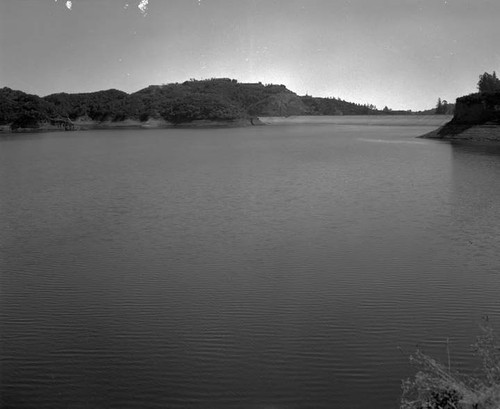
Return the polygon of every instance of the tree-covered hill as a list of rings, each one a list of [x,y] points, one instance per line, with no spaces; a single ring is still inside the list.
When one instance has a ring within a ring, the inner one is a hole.
[[[122,91],[111,89],[110,90],[87,93],[78,93],[74,94],[60,93],[50,95],[43,98],[46,101],[54,105],[60,115],[74,119],[85,116],[97,121],[110,120],[119,120],[125,117],[124,112],[128,104],[129,95]]]
[[[145,122],[149,119],[160,119],[175,124],[185,123],[197,120],[229,120],[262,116],[319,115],[355,115],[380,114],[374,106],[355,104],[333,98],[315,98],[308,96],[299,96],[282,85],[255,83],[240,83],[236,80],[225,78],[217,78],[208,80],[192,80],[181,83],[158,85],[153,85],[131,94],[113,89],[88,93],[57,93],[42,98],[6,88],[0,89],[0,125],[10,125],[12,129],[37,127],[44,122],[49,122],[55,118],[64,118],[72,121],[83,118],[97,122],[108,121],[122,121],[129,119]]]
[[[28,94],[5,87],[0,89],[0,125],[10,124],[12,129],[27,127],[36,127],[39,123],[44,121],[51,117],[57,115],[57,110],[55,106],[49,102],[35,95]]]

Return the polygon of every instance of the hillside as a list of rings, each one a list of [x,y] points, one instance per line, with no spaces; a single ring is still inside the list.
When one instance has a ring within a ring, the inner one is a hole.
[[[45,129],[58,128],[74,129],[74,122],[97,125],[105,123],[130,123],[143,124],[153,121],[166,125],[179,125],[192,123],[196,121],[235,121],[263,116],[320,115],[356,115],[381,114],[372,106],[356,104],[333,98],[316,98],[308,96],[299,96],[282,85],[255,83],[240,83],[233,79],[220,78],[200,81],[192,80],[181,83],[150,86],[131,94],[113,89],[88,93],[59,93],[41,97],[6,88],[0,89],[0,125],[5,129],[16,130],[41,128]]]
[[[55,106],[49,102],[35,95],[31,95],[20,91],[16,91],[9,88],[2,88],[0,91],[0,125],[9,125],[14,130],[18,128],[29,127],[36,127],[42,122],[51,117],[56,116],[58,112]]]

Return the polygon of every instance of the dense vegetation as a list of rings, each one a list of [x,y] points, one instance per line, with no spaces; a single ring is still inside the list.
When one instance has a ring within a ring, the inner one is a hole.
[[[8,88],[2,88],[0,91],[0,125],[5,124],[11,124],[11,129],[16,129],[20,127],[37,127],[39,123],[57,114],[56,107],[49,102],[35,95],[26,94],[20,91],[15,91]]]
[[[151,119],[162,119],[174,124],[186,123],[196,120],[230,120],[263,116],[320,115],[410,115],[412,111],[395,111],[385,107],[382,111],[370,104],[358,104],[335,98],[320,98],[307,95],[299,96],[282,85],[255,83],[240,83],[234,79],[222,78],[215,78],[207,80],[191,80],[181,83],[153,85],[131,94],[114,89],[88,93],[60,93],[49,95],[43,98],[7,88],[0,89],[0,125],[10,125],[11,129],[24,128],[36,128],[55,119],[61,119],[73,121],[80,119],[98,122],[109,121],[123,121],[127,119],[145,122]],[[451,114],[455,105],[439,100],[437,108],[421,112],[421,114]],[[490,78],[486,76],[484,81],[489,82]]]
[[[479,92],[467,95],[457,98],[454,111],[454,118],[440,129],[438,134],[442,136],[458,134],[475,125],[481,125],[487,123],[500,125],[500,82],[494,70],[492,74],[486,72],[479,76],[479,80],[477,86]]]
[[[498,79],[495,70],[492,74],[486,73],[479,75],[479,80],[477,86],[478,90],[482,93],[493,92],[500,92],[500,79]]]
[[[380,113],[374,105],[364,105],[347,102],[340,99],[332,98],[319,98],[306,95],[306,96],[300,98],[307,108],[308,115],[368,115]]]
[[[0,89],[0,125],[10,124],[13,129],[25,127],[36,127],[55,118],[67,118],[73,121],[79,118],[96,121],[121,121],[128,119],[143,121],[150,119],[162,119],[176,124],[198,120],[227,120],[260,116],[321,115],[337,115],[380,114],[373,105],[360,105],[333,98],[314,98],[310,96],[298,96],[283,85],[265,85],[261,83],[239,83],[235,80],[221,78],[201,81],[192,80],[180,83],[151,86],[131,94],[114,89],[89,93],[79,93],[75,94],[61,93],[53,94],[42,98],[6,88]]]
[[[466,105],[478,104],[482,104],[486,107],[492,107],[500,105],[500,91],[496,92],[478,93],[471,94],[457,98],[457,103],[468,104]]]
[[[450,104],[445,100],[441,100],[441,98],[438,98],[438,100],[434,113],[437,115],[449,115],[453,114],[455,108],[455,104]]]
[[[88,93],[71,94],[63,93],[49,95],[43,99],[54,106],[56,111],[60,116],[67,117],[73,120],[77,118],[86,116],[93,120],[99,121],[108,120],[119,120],[125,117],[126,113],[128,94],[118,90],[110,90]]]

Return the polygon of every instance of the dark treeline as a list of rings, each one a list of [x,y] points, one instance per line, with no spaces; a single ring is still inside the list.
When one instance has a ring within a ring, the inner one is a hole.
[[[299,96],[282,85],[255,83],[240,83],[234,79],[224,78],[216,78],[207,80],[191,80],[181,83],[153,85],[131,94],[114,89],[87,93],[58,93],[42,97],[6,88],[0,89],[0,125],[10,125],[11,129],[26,128],[36,128],[43,123],[59,119],[74,121],[78,119],[97,122],[133,120],[145,122],[151,119],[161,119],[174,124],[186,123],[196,120],[229,120],[262,116],[321,115],[408,115],[416,112],[392,110],[387,107],[381,110],[370,104],[360,104],[349,102],[336,98],[323,98],[306,95]],[[418,113],[423,114],[449,114],[453,112],[454,104],[439,100],[436,108]],[[495,73],[490,77],[485,75],[483,82],[491,88],[498,80]]]
[[[500,82],[495,71],[491,75],[487,72],[480,75],[477,85],[478,92],[457,98],[457,110],[454,119],[455,122],[464,121],[474,123],[482,123],[490,121],[500,124]]]
[[[479,92],[467,95],[457,98],[457,103],[463,106],[465,105],[469,106],[474,104],[478,105],[482,105],[482,111],[491,111],[500,112],[500,79],[498,79],[495,70],[492,74],[486,73],[479,75],[479,80],[477,84],[477,88]]]
[[[150,119],[163,119],[175,124],[197,120],[227,120],[260,116],[321,115],[355,115],[382,114],[372,105],[364,105],[347,102],[336,98],[317,98],[309,96],[299,96],[282,85],[265,85],[261,83],[240,83],[231,79],[220,78],[200,81],[192,80],[180,83],[151,86],[131,94],[114,89],[88,93],[59,93],[41,97],[5,88],[0,89],[0,125],[9,125],[13,128],[34,127],[43,122],[47,122],[56,118],[66,118],[73,121],[79,118],[96,121],[120,121],[131,119],[144,122]]]
[[[500,112],[500,79],[498,79],[495,70],[492,74],[486,72],[480,75],[477,85],[478,92],[457,98],[457,103],[464,105],[482,104],[485,110],[489,109]]]
[[[308,115],[364,115],[381,114],[374,105],[368,104],[358,104],[349,102],[335,98],[319,98],[306,95],[306,96],[300,98],[307,108]]]
[[[498,79],[495,71],[491,74],[486,72],[480,75],[477,87],[480,93],[500,92],[500,79]]]
[[[436,115],[450,115],[454,114],[455,104],[451,104],[449,103],[445,100],[441,100],[441,98],[438,98],[437,104],[435,109],[434,112]]]
[[[488,124],[494,127],[500,126],[500,80],[498,79],[495,71],[491,74],[486,72],[480,75],[477,85],[478,92],[457,98],[454,107],[454,114],[452,120],[439,129],[435,137],[446,138],[452,135],[457,135],[474,126]],[[441,109],[444,109],[444,101],[438,100],[438,109],[441,101]],[[485,140],[491,140],[492,135],[485,134]]]

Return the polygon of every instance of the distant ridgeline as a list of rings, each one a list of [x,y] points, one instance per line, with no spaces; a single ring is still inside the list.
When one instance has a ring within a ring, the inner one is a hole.
[[[113,89],[95,92],[72,94],[64,93],[52,94],[43,98],[7,88],[0,89],[0,126],[14,130],[39,128],[49,125],[54,128],[73,129],[75,121],[112,122],[116,123],[133,120],[142,123],[153,120],[163,121],[174,125],[188,123],[198,120],[215,121],[228,121],[240,119],[249,119],[261,116],[322,115],[359,115],[382,114],[387,112],[378,111],[375,106],[356,104],[333,98],[317,98],[309,96],[299,96],[282,85],[264,85],[260,83],[239,83],[235,80],[224,78],[198,81],[192,80],[181,83],[151,86],[131,94]]]

